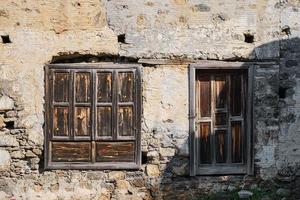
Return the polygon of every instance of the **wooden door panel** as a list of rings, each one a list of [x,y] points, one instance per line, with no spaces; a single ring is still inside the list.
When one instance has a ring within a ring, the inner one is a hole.
[[[91,143],[89,142],[52,142],[52,161],[57,162],[87,162],[91,161]]]
[[[216,162],[219,163],[226,163],[227,159],[227,151],[228,147],[227,142],[227,131],[223,130],[217,130],[216,132],[215,130],[216,152]]]
[[[97,107],[97,136],[112,136],[112,111],[111,107]]]
[[[90,108],[88,107],[76,107],[75,109],[74,126],[75,126],[74,131],[76,136],[89,136],[91,133],[91,129],[90,112]]]
[[[216,76],[215,79],[215,101],[216,99],[215,106],[217,108],[224,108],[226,107],[227,95],[227,91],[226,76]]]
[[[99,162],[133,162],[134,160],[134,142],[97,142],[96,145],[96,161]]]
[[[242,105],[242,82],[241,75],[237,74],[233,74],[232,76],[231,74],[230,94],[230,96],[231,102],[230,100],[231,115],[234,116],[239,116],[241,115]]]
[[[132,136],[134,135],[133,118],[133,107],[129,106],[120,106],[118,112],[118,127],[119,135],[122,136]]]
[[[98,72],[97,75],[97,101],[100,102],[112,102],[112,73],[110,72]]]
[[[53,93],[54,97],[54,101],[57,102],[68,102],[69,100],[69,73],[65,72],[57,72],[55,73],[54,74],[54,78],[53,76],[54,82],[53,80],[54,86]]]
[[[231,125],[232,134],[231,132],[232,143],[232,148],[231,146],[232,152],[232,162],[234,163],[238,163],[242,162],[242,135],[241,126],[241,122],[232,122]]]
[[[118,78],[119,96],[119,101],[122,102],[131,102],[133,101],[134,91],[134,74],[131,72],[119,72],[118,74]]]
[[[200,149],[200,163],[202,164],[211,163],[211,126],[210,122],[204,122],[199,124],[198,132],[200,139],[200,145],[199,143]]]
[[[76,102],[84,103],[89,102],[90,102],[91,98],[91,74],[87,72],[79,72],[75,74],[75,98]]]
[[[54,107],[53,118],[53,130],[54,136],[68,136],[69,134],[69,108],[67,107]]]

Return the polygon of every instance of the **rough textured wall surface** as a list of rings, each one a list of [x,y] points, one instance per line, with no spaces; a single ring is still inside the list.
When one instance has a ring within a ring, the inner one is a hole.
[[[247,189],[262,184],[270,183],[292,190],[299,197],[300,180],[299,163],[299,125],[300,77],[298,68],[300,64],[300,5],[298,0],[215,1],[175,0],[157,1],[74,0],[60,1],[7,0],[1,3],[0,14],[0,193],[0,199],[8,199],[14,196],[18,199],[61,199],[188,199],[214,192],[237,190],[243,188]],[[263,63],[255,65],[254,103],[255,165],[256,175],[252,177],[246,176],[189,177],[188,116],[188,65],[148,65],[143,67],[143,98],[142,151],[147,160],[138,171],[79,171],[43,170],[44,78],[44,65],[53,61],[53,57],[61,59],[78,57],[85,55],[94,56],[101,61],[102,56],[123,56],[133,58],[205,59],[222,60],[280,61],[278,65]]]

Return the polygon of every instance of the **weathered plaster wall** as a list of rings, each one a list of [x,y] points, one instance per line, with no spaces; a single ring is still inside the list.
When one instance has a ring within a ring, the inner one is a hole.
[[[19,199],[42,199],[45,195],[51,199],[160,199],[189,198],[209,193],[250,187],[261,179],[269,180],[275,177],[281,180],[288,177],[292,185],[296,179],[299,160],[299,100],[300,82],[298,69],[300,61],[299,22],[300,17],[299,2],[294,0],[280,2],[275,0],[239,1],[205,1],[183,0],[151,1],[79,0],[55,1],[10,0],[1,2],[0,15],[0,36],[9,36],[12,43],[0,43],[0,192],[0,198],[15,196]],[[147,158],[147,164],[143,165],[140,171],[46,171],[42,170],[43,133],[44,115],[44,65],[52,60],[53,56],[95,55],[118,55],[136,58],[181,58],[227,60],[280,60],[280,65],[258,64],[255,68],[255,119],[254,128],[256,137],[255,150],[255,160],[256,178],[244,176],[200,177],[188,177],[189,158],[188,145],[188,65],[165,65],[147,66],[143,68],[143,102],[142,149]],[[254,36],[252,44],[245,42],[245,33]],[[117,42],[120,34],[125,34],[125,41]],[[285,97],[281,97],[280,88],[286,89]],[[289,29],[291,34],[287,36]]]

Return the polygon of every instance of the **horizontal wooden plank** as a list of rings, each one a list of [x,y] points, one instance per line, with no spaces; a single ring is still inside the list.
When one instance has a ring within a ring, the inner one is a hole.
[[[91,143],[89,142],[52,142],[51,149],[52,157],[52,161],[57,162],[87,162],[91,161]]]
[[[64,68],[70,69],[74,69],[79,70],[84,68],[89,69],[129,69],[134,69],[143,66],[140,64],[129,64],[125,63],[119,64],[111,62],[100,62],[98,63],[68,63],[52,64],[45,65],[50,69],[66,69]]]
[[[189,59],[139,59],[138,62],[139,63],[151,65],[180,65],[189,64],[197,61]]]
[[[134,151],[135,147],[134,142],[97,142],[96,145],[96,161],[99,162],[134,162]]]
[[[247,171],[247,166],[245,165],[237,165],[231,164],[233,165],[222,164],[218,164],[213,166],[209,165],[205,166],[205,165],[202,166],[200,165],[197,170],[197,174],[200,175],[222,175],[239,174],[245,174]]]
[[[46,164],[45,168],[48,169],[52,170],[59,169],[67,169],[71,170],[72,169],[87,170],[91,170],[95,169],[100,170],[110,170],[114,169],[117,170],[121,169],[124,170],[128,169],[131,170],[138,169],[140,168],[138,164],[131,162],[123,162],[105,163],[101,163],[97,162],[93,163],[83,163],[85,162],[77,163],[78,162],[70,164],[71,163],[65,162],[50,162]]]

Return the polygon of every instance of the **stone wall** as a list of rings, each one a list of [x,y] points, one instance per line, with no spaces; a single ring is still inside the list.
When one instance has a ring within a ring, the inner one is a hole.
[[[9,199],[13,196],[20,199],[65,199],[189,199],[215,192],[238,190],[243,188],[247,189],[263,185],[273,184],[278,188],[295,189],[294,194],[300,196],[295,184],[300,186],[299,171],[299,125],[300,77],[299,72],[300,56],[299,1],[288,0],[284,1],[269,0],[247,1],[200,1],[188,0],[148,1],[78,0],[58,1],[50,0],[37,2],[32,0],[21,1],[9,0],[1,3],[0,14],[0,189],[0,199]],[[43,166],[44,82],[44,65],[58,59],[79,58],[87,55],[94,60],[102,61],[106,58],[122,56],[132,59],[146,58],[191,59],[206,59],[236,61],[260,61],[255,65],[254,92],[255,176],[205,176],[189,177],[188,114],[188,64],[148,65],[143,66],[143,96],[142,149],[144,163],[139,171],[94,171],[60,170],[44,171]],[[270,64],[270,60],[279,64]]]

